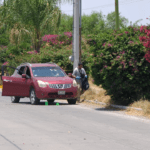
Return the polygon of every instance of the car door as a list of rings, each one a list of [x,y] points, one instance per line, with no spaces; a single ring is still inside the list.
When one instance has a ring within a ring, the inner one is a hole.
[[[13,79],[14,77],[7,76],[3,76],[2,78],[3,86],[2,92],[2,96],[18,96],[18,95],[15,91],[15,83],[13,81],[15,80]]]
[[[19,96],[21,97],[23,92],[22,81],[22,72],[24,71],[25,67],[26,66],[21,66],[17,72],[11,76],[7,77],[9,76],[4,76],[2,77],[3,83],[2,97],[3,96]]]
[[[19,93],[18,96],[23,97],[27,96],[26,95],[26,93],[24,89],[25,89],[25,85],[26,79],[24,78],[22,78],[22,74],[25,74],[26,72],[26,66],[21,66],[18,72],[17,71],[17,75],[14,77],[16,77],[14,82],[16,83],[15,86],[16,84],[16,89],[18,92]]]
[[[26,76],[30,78],[23,79],[22,82],[23,91],[22,96],[27,97],[29,97],[29,94],[31,82],[31,76],[30,69],[27,65],[24,72],[24,74],[28,75]]]

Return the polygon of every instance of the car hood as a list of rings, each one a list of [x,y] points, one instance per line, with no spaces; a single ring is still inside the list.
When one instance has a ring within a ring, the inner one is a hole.
[[[36,77],[36,80],[39,80],[50,83],[51,84],[71,84],[73,81],[73,79],[69,77]]]

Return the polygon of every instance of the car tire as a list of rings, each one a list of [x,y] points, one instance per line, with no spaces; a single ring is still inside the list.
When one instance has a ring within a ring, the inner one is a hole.
[[[11,96],[11,102],[14,103],[19,103],[20,99],[20,97]]]
[[[39,104],[40,100],[40,98],[39,100],[36,96],[35,90],[32,88],[30,91],[30,101],[32,105],[36,105]]]
[[[47,99],[48,103],[53,103],[55,100],[56,99]]]
[[[67,102],[68,100],[68,104],[76,104],[77,99],[68,99]]]

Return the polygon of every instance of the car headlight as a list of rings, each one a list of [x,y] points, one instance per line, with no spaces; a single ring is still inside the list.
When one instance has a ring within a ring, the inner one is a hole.
[[[36,81],[38,82],[39,87],[46,87],[49,83],[48,82],[44,82],[40,80]]]
[[[73,81],[73,87],[76,87],[77,85],[77,83],[74,79]]]

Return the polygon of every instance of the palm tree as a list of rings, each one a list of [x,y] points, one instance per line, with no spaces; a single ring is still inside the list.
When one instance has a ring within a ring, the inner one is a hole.
[[[0,10],[1,22],[8,25],[12,32],[12,39],[14,36],[15,42],[16,40],[15,44],[18,44],[20,40],[21,42],[21,37],[27,34],[31,37],[35,50],[40,51],[41,43],[41,39],[43,31],[50,26],[53,26],[55,31],[59,27],[61,15],[61,11],[57,5],[57,3],[61,4],[63,2],[70,2],[73,0],[4,0],[3,6],[2,6]],[[15,34],[18,33],[17,35]]]

